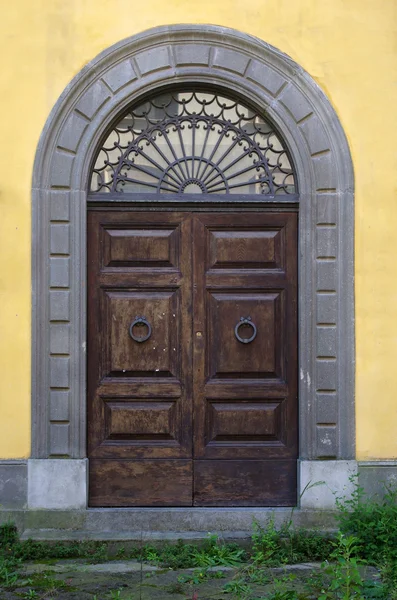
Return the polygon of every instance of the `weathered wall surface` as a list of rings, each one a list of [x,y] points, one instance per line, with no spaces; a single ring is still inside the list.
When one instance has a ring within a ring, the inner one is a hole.
[[[284,51],[307,70],[323,89],[335,107],[351,145],[356,179],[356,349],[357,459],[397,458],[397,403],[393,395],[397,385],[397,370],[394,365],[397,347],[397,284],[395,260],[397,249],[396,154],[394,150],[396,89],[393,83],[396,73],[397,4],[395,0],[322,0],[252,0],[248,3],[237,0],[205,0],[195,3],[184,0],[147,0],[143,3],[120,0],[35,0],[14,0],[2,13],[0,44],[1,70],[0,163],[2,187],[0,191],[0,363],[2,370],[0,381],[0,458],[27,457],[30,452],[30,194],[32,166],[38,138],[51,108],[70,79],[100,51],[123,38],[151,27],[171,23],[211,23],[235,28],[257,36]]]

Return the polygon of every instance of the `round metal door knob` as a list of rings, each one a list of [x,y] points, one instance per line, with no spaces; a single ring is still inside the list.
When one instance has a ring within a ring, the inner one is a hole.
[[[152,328],[150,324],[145,317],[141,317],[137,316],[131,324],[129,328],[129,334],[132,339],[137,342],[140,343],[147,341],[150,337],[152,332]],[[142,336],[141,337],[137,336],[133,333],[134,327],[139,327],[146,326],[148,330],[146,335]]]
[[[236,324],[235,329],[235,336],[238,341],[245,344],[251,343],[255,338],[257,334],[257,327],[252,321],[251,317],[241,317],[239,322]],[[245,325],[249,325],[252,328],[253,332],[250,338],[242,338],[239,334],[239,328]]]

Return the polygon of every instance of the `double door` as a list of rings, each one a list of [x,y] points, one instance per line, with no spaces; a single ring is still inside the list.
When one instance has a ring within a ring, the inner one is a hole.
[[[297,412],[297,214],[293,212],[146,212],[90,209],[88,219],[88,421],[89,495],[90,506],[292,506],[296,501]]]

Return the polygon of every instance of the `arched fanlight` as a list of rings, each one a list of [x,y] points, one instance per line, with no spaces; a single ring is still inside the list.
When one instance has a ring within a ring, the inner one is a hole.
[[[149,193],[257,194],[275,195],[296,193],[296,181],[287,148],[272,124],[261,115],[239,101],[211,91],[199,91],[195,90],[158,94],[147,100],[128,109],[107,136],[96,157],[91,178],[91,193]]]

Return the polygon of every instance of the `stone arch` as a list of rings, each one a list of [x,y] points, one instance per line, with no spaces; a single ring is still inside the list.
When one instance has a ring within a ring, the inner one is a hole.
[[[124,40],[101,53],[80,72],[67,87],[51,112],[39,142],[33,172],[33,220],[32,449],[32,458],[84,458],[86,454],[85,339],[86,318],[86,200],[92,159],[104,132],[129,103],[145,94],[172,84],[191,83],[208,84],[233,91],[266,113],[286,140],[298,174],[300,197],[299,274],[300,459],[304,460],[329,459],[353,459],[355,454],[354,397],[354,354],[353,237],[354,233],[353,168],[347,141],[338,118],[328,99],[308,74],[290,58],[257,38],[224,27],[193,25],[176,25],[156,28]]]

